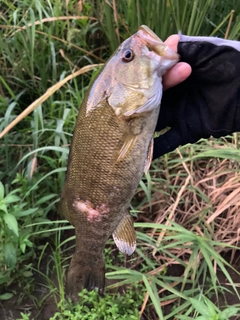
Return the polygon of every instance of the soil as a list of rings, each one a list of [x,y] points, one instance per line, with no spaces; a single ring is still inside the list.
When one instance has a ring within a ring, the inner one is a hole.
[[[211,301],[221,309],[223,310],[228,306],[240,304],[240,301],[225,275],[221,270],[217,270],[217,274],[218,280],[220,285],[227,289],[226,291],[219,294],[218,297],[214,296],[211,297]],[[231,277],[233,282],[236,286],[239,294],[240,295],[240,253],[237,258],[234,258],[234,260],[231,264],[236,271],[229,267],[225,267]],[[180,270],[177,265],[173,265],[168,271],[168,275],[177,276],[181,276],[184,270]],[[164,308],[164,314],[169,314],[172,308],[172,305],[169,305]],[[225,260],[230,263],[232,259],[231,258],[231,254],[227,253],[224,257]],[[240,320],[240,315],[226,319],[224,320]],[[199,283],[200,288],[202,283]],[[158,320],[156,319],[150,319],[153,320]],[[143,320],[148,320],[147,318]]]
[[[40,308],[37,307],[37,303],[33,303],[32,299],[28,298],[25,298],[20,302],[21,290],[18,288],[10,288],[15,290],[16,294],[9,300],[0,302],[0,320],[15,320],[21,318],[21,312],[26,313],[31,312],[31,319],[38,320],[49,320],[53,316],[57,309],[56,301],[51,297],[45,300],[44,305]],[[212,297],[212,301],[219,306],[223,308],[228,305],[240,304],[240,302],[238,298],[235,293],[234,293],[225,276],[221,271],[218,271],[217,274],[220,284],[230,291],[220,294],[217,302],[215,297]],[[240,254],[232,264],[234,268],[238,271],[238,273],[227,267],[227,270],[232,278],[233,282],[236,284],[240,284]],[[36,302],[41,300],[45,296],[47,295],[47,290],[45,286],[40,284],[36,286],[34,294]],[[172,265],[167,272],[173,276],[177,276],[182,274],[182,272],[177,265]],[[154,316],[150,316],[151,312],[150,311],[147,318],[143,315],[142,320],[157,320]],[[164,308],[164,313],[168,314],[173,306],[169,305]],[[43,283],[43,279],[39,278],[39,274],[36,274],[36,283]],[[230,262],[231,258],[229,253],[224,258]],[[235,320],[240,319],[240,315],[236,317],[232,317],[231,320]],[[237,285],[239,294],[240,294],[240,286]],[[41,267],[43,272],[46,265]],[[57,287],[56,279],[52,279],[55,283]]]

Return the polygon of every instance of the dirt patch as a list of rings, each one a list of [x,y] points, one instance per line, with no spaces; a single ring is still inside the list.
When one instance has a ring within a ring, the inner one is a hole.
[[[211,299],[220,307],[220,309],[230,305],[239,304],[240,300],[239,299],[225,275],[222,271],[218,270],[217,272],[217,276],[220,283],[225,288],[231,292],[226,291],[218,296],[218,302],[216,298]],[[232,265],[235,270],[231,269],[230,267],[226,267],[227,270],[233,282],[236,286],[239,296],[240,294],[240,254],[237,254],[234,260]],[[232,260],[231,259],[231,255],[228,253],[225,258],[228,261]],[[238,317],[234,317],[231,319],[240,319],[240,316],[236,316]]]
[[[16,295],[12,299],[5,301],[1,301],[0,306],[0,320],[15,320],[21,317],[21,313],[31,313],[31,319],[38,320],[49,320],[54,315],[57,310],[57,301],[51,296],[49,296],[40,307],[37,302],[39,302],[48,295],[46,287],[42,284],[37,284],[33,294],[35,303],[30,297],[26,297],[21,301],[19,299],[22,293],[19,288],[15,288]],[[218,282],[230,292],[227,291],[220,293],[218,299],[214,296],[210,299],[217,305],[223,309],[228,306],[240,303],[240,301],[223,272],[217,269]],[[240,296],[240,286],[238,285],[240,282],[240,255],[235,254],[235,258],[232,264],[236,271],[233,270],[229,267],[226,268],[234,283],[237,284],[237,289]],[[168,267],[168,274],[174,276],[180,276],[183,272],[183,268],[178,265],[173,265]],[[158,320],[154,315],[154,310],[149,310],[141,316],[141,320]],[[174,305],[170,304],[163,308],[165,314],[168,314]],[[224,257],[229,263],[231,259],[231,254],[229,253]],[[44,283],[42,279],[38,276],[36,276],[36,282],[40,283]],[[235,320],[240,319],[239,316],[230,318]],[[56,279],[51,279],[55,282],[56,282]]]

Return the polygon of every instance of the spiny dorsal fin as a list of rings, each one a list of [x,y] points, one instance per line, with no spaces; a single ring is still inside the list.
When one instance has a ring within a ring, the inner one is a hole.
[[[124,253],[130,255],[133,253],[136,247],[136,234],[134,228],[132,219],[129,213],[128,212],[120,222],[113,234],[113,238],[119,250]]]

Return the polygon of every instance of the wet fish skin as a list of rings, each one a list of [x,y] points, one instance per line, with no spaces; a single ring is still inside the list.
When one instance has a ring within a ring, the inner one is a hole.
[[[162,92],[161,75],[178,61],[178,55],[172,51],[146,26],[142,26],[138,32],[123,42],[110,59],[102,71],[89,89],[81,105],[71,145],[68,163],[67,174],[58,209],[75,228],[76,238],[76,247],[67,276],[67,291],[74,301],[78,298],[78,294],[84,287],[89,290],[98,289],[101,294],[104,290],[105,271],[103,251],[108,238],[112,233],[115,242],[120,250],[125,253],[130,254],[135,250],[136,242],[136,237],[129,211],[130,202],[139,183],[145,168],[151,160],[152,143],[151,143],[158,116]],[[148,46],[153,51],[149,51]]]

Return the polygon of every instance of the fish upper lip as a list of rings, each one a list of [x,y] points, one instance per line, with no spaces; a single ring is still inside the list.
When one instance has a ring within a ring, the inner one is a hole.
[[[139,38],[142,43],[146,45],[151,49],[152,49],[157,46],[157,45],[162,44],[165,46],[166,46],[160,38],[150,29],[146,26],[142,25],[144,26],[140,26],[139,29],[136,34]]]
[[[156,41],[156,42],[160,43],[158,42],[162,43],[163,42],[149,27],[145,25],[141,25],[139,28],[138,32],[146,34]]]
[[[165,44],[163,42],[153,31],[146,26],[141,26],[136,34],[139,38],[142,44],[146,45],[149,49],[153,51],[158,55],[162,57],[164,57],[171,60],[179,60],[179,55],[173,50]]]

